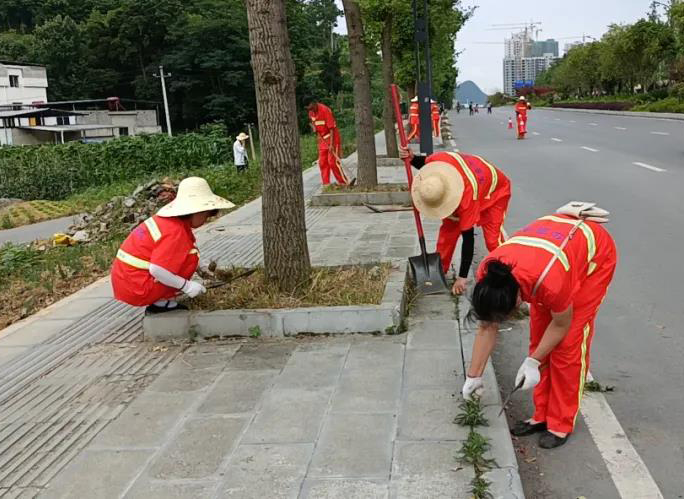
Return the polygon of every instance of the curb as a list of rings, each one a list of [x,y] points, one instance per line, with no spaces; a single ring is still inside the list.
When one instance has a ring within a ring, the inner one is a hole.
[[[644,112],[618,111],[602,110],[584,109],[549,107],[540,107],[536,109],[541,109],[551,111],[572,112],[576,112],[594,114],[604,114],[608,115],[632,117],[679,121],[684,121],[684,113],[666,113]]]
[[[322,187],[311,198],[309,202],[310,206],[360,206],[365,204],[378,205],[401,205],[410,204],[411,200],[410,195],[408,191],[388,191],[354,192],[324,193]],[[381,184],[385,185],[406,186],[406,184]]]

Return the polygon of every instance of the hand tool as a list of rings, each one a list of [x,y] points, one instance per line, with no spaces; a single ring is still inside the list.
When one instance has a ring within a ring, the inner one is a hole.
[[[506,406],[509,402],[513,394],[517,391],[523,386],[525,380],[524,376],[521,380],[513,389],[508,395],[502,405],[502,407],[497,417],[501,416],[501,415],[504,411]]]
[[[237,280],[248,276],[256,272],[257,268],[253,268],[240,274],[225,281],[217,282],[212,283],[205,286],[207,290],[216,288],[224,286],[233,282]]]
[[[376,213],[400,212],[405,211],[412,211],[411,207],[388,208],[379,208],[373,205],[367,204],[368,203],[363,203],[363,205],[372,211]]]

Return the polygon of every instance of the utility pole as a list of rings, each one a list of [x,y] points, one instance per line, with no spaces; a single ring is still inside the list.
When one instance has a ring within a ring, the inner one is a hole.
[[[167,132],[170,138],[172,136],[172,132],[169,111],[168,103],[165,84],[165,77],[172,77],[171,73],[164,73],[163,65],[159,65],[159,75],[154,74],[154,76],[161,79],[161,84],[163,96],[163,99],[165,110],[167,128]]]

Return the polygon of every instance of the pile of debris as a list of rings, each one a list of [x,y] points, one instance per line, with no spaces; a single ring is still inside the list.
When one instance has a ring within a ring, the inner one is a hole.
[[[67,233],[76,242],[83,243],[107,240],[116,235],[126,235],[135,227],[154,214],[163,206],[175,198],[177,189],[178,183],[168,178],[158,181],[152,181],[143,185],[139,185],[129,197],[120,196],[114,197],[110,201],[99,206],[91,213],[82,214],[76,217],[76,221],[69,229]]]

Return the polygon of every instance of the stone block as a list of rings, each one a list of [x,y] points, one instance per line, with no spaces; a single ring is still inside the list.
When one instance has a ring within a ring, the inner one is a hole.
[[[196,418],[187,420],[179,434],[175,436],[168,446],[153,461],[148,472],[150,477],[158,479],[200,479],[210,477],[216,473],[226,456],[230,454],[237,442],[248,419],[233,417],[214,417],[210,418]]]
[[[296,343],[292,342],[275,342],[271,343],[260,341],[257,343],[248,343],[242,345],[227,365],[227,370],[280,370],[286,365],[292,353],[296,347]]]
[[[396,420],[394,414],[330,414],[326,420],[316,447],[309,470],[308,477],[361,477],[389,479],[392,451],[392,442],[395,431]]]
[[[148,391],[172,393],[202,390],[214,383],[222,371],[223,367],[218,365],[211,367],[204,367],[194,368],[181,355],[171,363],[148,388]]]
[[[447,389],[456,390],[459,385],[459,376],[462,382],[462,362],[459,350],[425,350],[407,349],[405,371],[405,385],[408,389],[432,387],[442,387]]]
[[[396,413],[402,378],[401,363],[398,363],[395,368],[380,368],[348,369],[344,370],[333,398],[331,410],[334,413],[352,412],[363,413]]]
[[[458,480],[450,479],[439,479],[407,478],[399,477],[391,481],[390,486],[390,499],[414,499],[418,498],[441,499],[463,499],[472,497],[470,492],[471,488],[470,483],[474,476],[474,471],[470,471],[460,470]]]
[[[178,499],[201,498],[214,497],[217,484],[215,481],[191,482],[193,483],[158,481],[144,478],[135,482],[131,489],[124,495],[125,499]]]
[[[143,319],[143,336],[146,341],[160,341],[179,338],[186,338],[190,335],[191,320],[192,318],[191,313],[184,311],[175,311],[154,315],[145,315]]]
[[[465,440],[467,436],[467,430],[453,423],[455,418],[459,411],[458,406],[460,399],[458,393],[460,386],[455,382],[452,390],[445,388],[408,390],[405,394],[400,413],[398,439],[403,440],[430,440],[453,441]]]
[[[263,371],[246,370],[242,371],[233,370],[224,372],[219,378],[198,409],[198,413],[205,414],[221,415],[245,413],[252,412],[277,373],[275,370]]]
[[[351,478],[347,479],[307,479],[304,483],[300,498],[305,499],[388,499],[388,483],[383,480],[367,480]]]
[[[458,322],[454,320],[423,320],[421,321],[409,322],[408,339],[407,349],[429,349],[442,350],[444,349],[457,350],[460,364],[460,347],[458,327]]]
[[[282,337],[281,315],[276,311],[260,310],[218,310],[216,311],[199,311],[195,313],[192,322],[193,329],[200,337],[247,336],[251,335],[254,328],[258,328],[261,337]]]
[[[345,370],[385,369],[398,368],[400,369],[403,364],[404,352],[404,346],[401,338],[398,338],[393,341],[389,341],[385,338],[381,338],[381,341],[375,341],[369,338],[356,342],[352,344],[348,354],[345,366]]]

